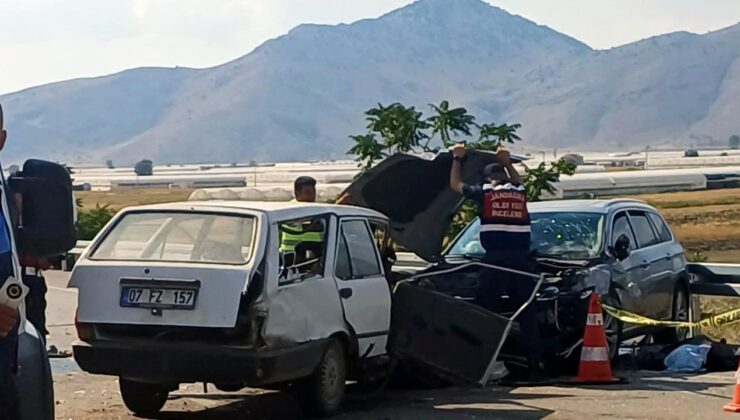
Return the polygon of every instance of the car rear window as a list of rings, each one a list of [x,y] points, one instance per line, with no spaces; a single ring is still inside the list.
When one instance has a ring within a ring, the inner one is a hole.
[[[123,216],[103,239],[95,249],[90,258],[105,260],[156,261],[203,263],[243,264],[249,261],[254,239],[255,217],[247,216],[207,213],[151,212],[135,212]]]

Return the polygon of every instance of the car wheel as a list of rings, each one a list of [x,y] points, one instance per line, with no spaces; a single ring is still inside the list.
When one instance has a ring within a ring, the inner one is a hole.
[[[603,319],[609,359],[613,364],[617,360],[622,340],[623,328],[623,323],[619,320],[613,317],[605,311],[603,313]],[[621,306],[618,299],[611,296],[604,296],[604,302],[610,306],[619,308]]]
[[[151,417],[155,415],[162,409],[166,402],[169,394],[166,388],[160,385],[156,384],[133,381],[128,379],[120,378],[119,383],[120,392],[124,403],[131,412],[140,417]]]
[[[690,298],[688,290],[683,284],[678,284],[674,293],[673,300],[672,321],[689,321],[690,315]],[[658,344],[669,344],[684,340],[690,335],[690,328],[667,328],[662,331],[658,332],[652,334],[654,342]]]
[[[308,380],[306,384],[305,395],[305,407],[308,414],[321,417],[329,417],[338,413],[340,409],[344,397],[347,367],[347,363],[344,348],[338,340],[333,340],[327,347],[316,371]]]

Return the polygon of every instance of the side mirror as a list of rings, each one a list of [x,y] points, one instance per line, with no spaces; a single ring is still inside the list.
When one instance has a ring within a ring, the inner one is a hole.
[[[38,160],[29,160],[24,163],[22,170],[9,177],[7,193],[10,203],[16,204],[18,214],[14,217],[18,252],[22,255],[39,258],[57,256],[65,253],[76,245],[75,212],[71,177],[66,168],[59,164]]]
[[[631,242],[628,236],[621,234],[617,239],[613,248],[614,253],[616,258],[620,261],[622,261],[629,257],[630,254]]]

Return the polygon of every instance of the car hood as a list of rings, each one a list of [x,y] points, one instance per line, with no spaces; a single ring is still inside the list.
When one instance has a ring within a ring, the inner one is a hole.
[[[344,192],[349,194],[352,204],[381,212],[391,220],[391,238],[403,247],[428,261],[439,261],[442,251],[443,239],[448,231],[451,220],[465,197],[449,188],[449,179],[452,157],[450,153],[442,153],[432,159],[408,154],[395,154],[361,175]],[[463,165],[463,179],[465,183],[478,184],[482,182],[482,171],[485,166],[495,161],[495,155],[489,152],[469,151]],[[514,162],[520,162],[523,158],[511,156]]]

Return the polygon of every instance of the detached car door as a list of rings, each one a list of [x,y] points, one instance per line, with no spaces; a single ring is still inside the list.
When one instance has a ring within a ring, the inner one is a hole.
[[[389,285],[384,274],[380,256],[367,220],[360,218],[342,218],[338,232],[335,276],[346,319],[354,330],[358,341],[360,357],[368,357],[385,354],[390,326],[390,311],[391,301]]]

